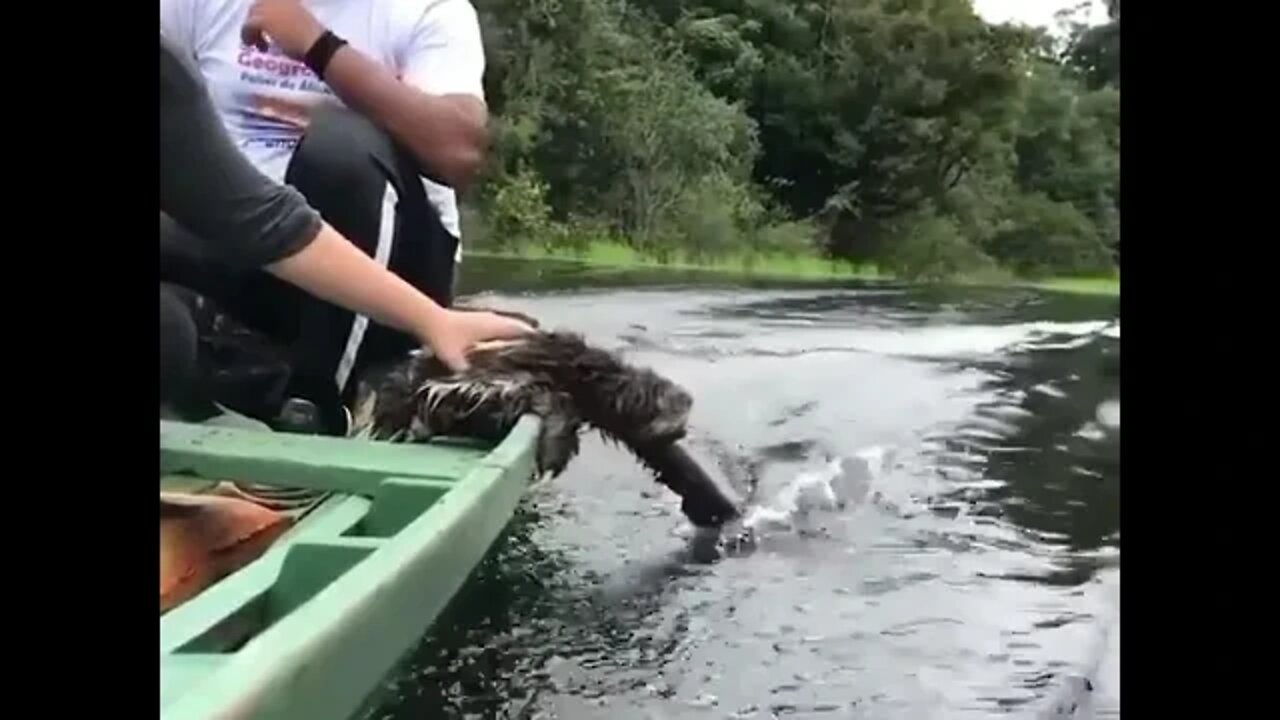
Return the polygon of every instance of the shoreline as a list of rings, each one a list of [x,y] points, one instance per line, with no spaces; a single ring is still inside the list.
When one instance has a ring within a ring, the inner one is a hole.
[[[739,258],[716,262],[690,262],[686,260],[664,263],[641,256],[632,249],[620,245],[605,247],[593,246],[590,251],[580,254],[534,248],[521,252],[480,250],[464,251],[466,256],[493,259],[568,262],[590,267],[623,270],[665,270],[687,272],[700,272],[767,280],[836,281],[840,280],[897,281],[902,279],[871,266],[859,266],[849,263],[835,262],[814,256],[766,256],[750,264]],[[1052,277],[1035,280],[1010,276],[1006,278],[980,277],[957,277],[939,283],[970,286],[1018,287],[1075,294],[1118,297],[1120,293],[1119,273],[1112,277]]]

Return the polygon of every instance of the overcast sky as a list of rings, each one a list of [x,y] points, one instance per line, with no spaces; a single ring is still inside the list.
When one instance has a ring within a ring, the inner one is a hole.
[[[1053,31],[1057,30],[1054,14],[1060,10],[1078,5],[1080,0],[972,0],[976,11],[989,22],[997,23],[1009,21],[1035,26],[1043,26]],[[1089,11],[1086,17],[1090,23],[1101,23],[1107,20],[1105,4],[1098,0],[1091,0]]]

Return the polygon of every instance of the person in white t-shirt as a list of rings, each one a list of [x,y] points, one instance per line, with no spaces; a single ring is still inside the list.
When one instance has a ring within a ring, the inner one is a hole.
[[[470,182],[483,162],[487,145],[487,112],[482,81],[485,61],[477,14],[468,0],[160,0],[162,36],[193,60],[209,89],[215,108],[237,147],[269,178],[294,186],[340,233],[382,264],[445,307],[452,303],[454,267],[460,256],[460,228],[455,192]],[[162,273],[208,297],[250,328],[266,334],[288,350],[291,378],[284,396],[329,405],[331,417],[344,417],[333,406],[350,398],[358,371],[417,346],[412,338],[295,291],[266,274],[216,270],[196,240],[162,218]]]

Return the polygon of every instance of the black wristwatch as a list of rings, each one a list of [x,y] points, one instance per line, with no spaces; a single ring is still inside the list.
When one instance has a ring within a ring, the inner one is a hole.
[[[305,65],[314,73],[322,79],[329,63],[336,52],[343,46],[348,44],[346,40],[342,39],[327,28],[306,53],[303,60]]]

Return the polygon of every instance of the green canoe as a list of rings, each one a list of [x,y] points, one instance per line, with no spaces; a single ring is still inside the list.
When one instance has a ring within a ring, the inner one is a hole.
[[[329,493],[257,559],[160,617],[161,720],[209,720],[216,719],[344,720],[356,714],[408,650],[412,649],[481,559],[509,521],[532,476],[538,419],[526,416],[497,448],[459,442],[401,445],[161,421],[161,486],[173,488],[202,478],[321,490]]]

